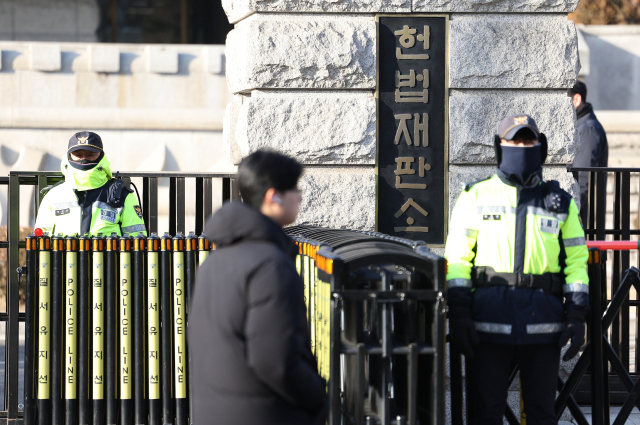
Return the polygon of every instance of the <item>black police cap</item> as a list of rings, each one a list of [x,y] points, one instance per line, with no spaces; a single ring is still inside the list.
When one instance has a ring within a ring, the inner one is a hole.
[[[70,138],[68,146],[68,152],[73,152],[79,150],[87,150],[93,152],[99,153],[103,152],[103,144],[100,136],[95,133],[86,131],[82,131],[75,134]]]
[[[500,124],[498,134],[501,139],[512,140],[518,131],[524,128],[532,130],[536,138],[538,138],[540,132],[535,121],[531,116],[524,114],[520,114],[516,115],[512,115],[504,118]]]

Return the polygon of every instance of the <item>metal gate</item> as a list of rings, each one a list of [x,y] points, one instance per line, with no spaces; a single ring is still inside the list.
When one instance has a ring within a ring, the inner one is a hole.
[[[8,177],[0,177],[0,184],[8,187],[8,204],[7,241],[0,241],[0,249],[7,249],[7,272],[6,280],[7,298],[6,313],[0,313],[0,321],[6,322],[5,368],[3,372],[5,377],[5,386],[4,399],[5,411],[0,412],[0,422],[22,418],[22,412],[19,408],[18,382],[19,378],[19,355],[20,337],[18,324],[25,321],[25,313],[19,313],[19,290],[22,275],[30,269],[21,267],[19,260],[20,251],[26,249],[26,242],[20,240],[20,187],[36,187],[33,201],[36,212],[43,197],[41,190],[62,180],[63,176],[58,172],[11,172]],[[199,235],[203,233],[205,219],[211,215],[213,207],[212,186],[214,178],[222,180],[222,203],[226,200],[239,200],[239,192],[235,173],[119,173],[128,186],[132,178],[142,178],[142,185],[139,189],[144,220],[149,233],[158,231],[158,201],[166,202],[170,205],[169,218],[170,235],[185,234],[186,226],[185,214],[186,181],[191,180],[195,181],[195,233]],[[169,199],[158,200],[158,189],[161,179],[167,179],[169,184]]]

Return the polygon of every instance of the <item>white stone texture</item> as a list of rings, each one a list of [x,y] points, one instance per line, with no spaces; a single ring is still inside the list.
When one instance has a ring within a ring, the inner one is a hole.
[[[30,66],[32,70],[39,71],[57,71],[61,70],[61,52],[59,44],[50,43],[45,44],[32,44],[30,47]]]
[[[362,230],[375,230],[375,168],[369,167],[307,167],[299,183],[299,187],[303,192],[301,211],[296,224],[305,224],[336,228],[344,228]]]
[[[566,95],[566,91],[526,91],[452,90],[449,100],[449,127],[450,131],[449,154],[449,163],[460,164],[496,164],[493,145],[494,136],[498,131],[499,124],[506,116],[523,113],[533,117],[542,133],[546,134],[548,141],[548,151],[547,164],[564,164],[572,162],[577,150],[578,140],[575,130],[575,112],[570,98]]]
[[[466,184],[478,181],[489,177],[496,172],[496,166],[465,166],[451,165],[449,168],[449,213],[451,213],[459,195],[463,191]],[[543,180],[557,180],[560,184],[561,188],[567,191],[574,199],[579,207],[580,203],[579,198],[579,186],[572,174],[567,171],[565,166],[545,166],[543,169]]]
[[[122,130],[130,129],[145,130],[222,130],[223,111],[219,110],[167,108],[159,109],[137,108],[133,109],[111,108],[91,108],[87,107],[77,108],[54,108],[50,105],[41,107],[26,107],[22,108],[0,107],[0,127],[11,128],[94,128]]]
[[[574,24],[563,15],[454,15],[450,23],[450,88],[568,88],[574,85],[580,66],[577,47],[577,36]]]
[[[608,111],[594,111],[599,121],[607,133],[640,133],[640,110],[630,111]]]
[[[321,17],[302,19],[266,19],[252,17],[241,22],[227,37],[227,79],[230,92],[235,93],[261,88],[351,89],[374,89],[376,84],[376,62],[375,58],[376,38],[376,24],[370,17],[366,20],[348,17],[329,19]]]
[[[407,13],[411,12],[411,0],[222,0],[222,5],[230,22],[235,23],[256,12],[281,13],[306,13],[310,12],[331,13],[382,13],[397,12]]]
[[[510,13],[514,12],[523,13],[533,13],[550,12],[569,13],[574,11],[578,4],[578,0],[434,0],[413,0],[412,12],[460,12],[483,13]]]
[[[220,49],[208,46],[208,47],[203,48],[203,52],[205,65],[205,72],[216,74],[224,74],[224,53],[220,51]]]
[[[640,164],[640,132],[636,133],[607,133],[607,138],[609,149],[608,167],[620,167],[637,168]],[[631,203],[632,209],[640,207],[640,202],[637,202],[632,195]],[[609,178],[608,183],[614,180]],[[638,228],[640,228],[640,222],[638,222]]]
[[[170,46],[147,46],[147,50],[148,72],[174,74],[178,72],[178,53],[174,47]]]
[[[109,45],[101,44],[103,45],[90,45],[88,49],[89,59],[89,69],[94,72],[118,73],[120,69],[120,52],[118,47]]]
[[[582,32],[590,53],[590,73],[584,80],[588,88],[587,101],[591,103],[596,110],[640,110],[640,46],[640,25],[579,25],[578,29]]]
[[[14,143],[0,143],[0,175],[4,176],[8,176],[11,171],[30,170],[40,170],[46,156],[46,152],[39,148],[35,147],[18,146]],[[33,201],[34,195],[34,188],[27,186],[22,189],[19,203],[20,215],[20,221],[35,220],[36,213]],[[0,223],[6,224],[9,212],[6,196],[6,190],[0,196]]]
[[[581,66],[579,73],[579,77],[587,77],[590,73],[590,49],[584,37],[582,32],[578,26],[577,37],[578,35],[578,49]]]
[[[304,164],[375,164],[376,140],[376,102],[371,93],[361,93],[365,95],[347,95],[339,93],[331,93],[308,95],[301,94],[261,97],[254,91],[252,96],[244,102],[240,111],[235,132],[235,140],[240,149],[242,158],[262,148],[271,148],[293,157]]]
[[[247,101],[246,96],[240,95],[235,95],[233,101],[226,106],[223,122],[223,149],[225,158],[232,164],[239,164],[243,157],[235,136],[238,118],[242,108],[243,101]]]
[[[224,75],[205,72],[204,46],[190,45],[173,45],[178,57],[178,72],[174,74],[161,74],[147,71],[146,45],[132,44],[114,44],[0,42],[3,70],[0,74],[0,121],[2,126],[17,128],[87,128],[193,130],[221,130],[224,109],[231,99]],[[31,65],[32,45],[36,51],[39,45],[57,51],[59,71],[44,72],[33,70]],[[104,72],[115,68],[115,55],[107,61],[107,54],[100,53],[103,48],[118,54],[119,65],[116,72]],[[224,46],[207,46],[207,49],[220,56],[224,55]],[[98,60],[105,60],[98,72]]]

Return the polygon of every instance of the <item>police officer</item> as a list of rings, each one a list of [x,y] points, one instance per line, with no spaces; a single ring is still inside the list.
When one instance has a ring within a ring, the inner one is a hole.
[[[83,131],[74,134],[69,141],[67,154],[61,165],[65,180],[52,187],[43,199],[39,209],[35,225],[50,235],[89,235],[94,236],[100,234],[107,236],[115,232],[118,236],[127,235],[134,236],[140,233],[146,235],[146,230],[138,200],[131,190],[125,188],[121,179],[113,179],[110,164],[104,153],[102,140],[96,133]]]
[[[522,114],[507,117],[501,123],[494,144],[498,167],[496,174],[486,179],[466,186],[458,200],[452,214],[445,253],[448,263],[447,281],[451,343],[473,361],[474,405],[473,424],[501,424],[506,407],[509,375],[514,364],[519,364],[525,413],[529,425],[556,424],[554,406],[561,348],[571,339],[571,343],[562,360],[569,360],[575,356],[584,342],[588,301],[587,248],[575,201],[554,181],[542,182],[542,166],[547,155],[547,139],[530,116]]]

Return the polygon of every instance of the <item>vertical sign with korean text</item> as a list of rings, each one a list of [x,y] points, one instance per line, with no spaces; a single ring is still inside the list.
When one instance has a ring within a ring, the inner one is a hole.
[[[446,16],[395,15],[378,17],[378,77],[377,214],[377,230],[386,234],[424,241],[432,246],[445,244],[447,153],[447,51],[446,47],[448,21]]]

